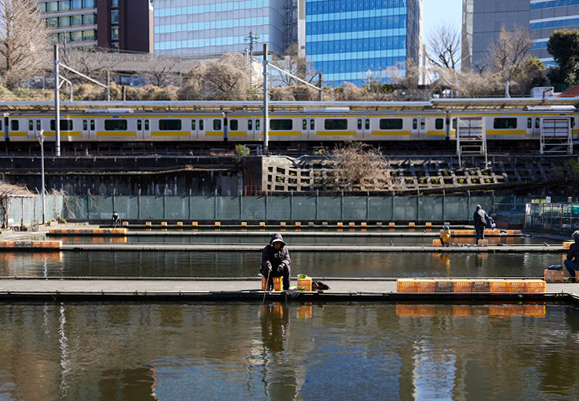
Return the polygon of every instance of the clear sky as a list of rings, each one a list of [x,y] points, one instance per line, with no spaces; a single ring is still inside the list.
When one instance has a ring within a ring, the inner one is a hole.
[[[423,0],[423,39],[425,40],[430,32],[434,30],[439,23],[450,23],[455,25],[456,29],[461,29],[462,19],[462,0]]]

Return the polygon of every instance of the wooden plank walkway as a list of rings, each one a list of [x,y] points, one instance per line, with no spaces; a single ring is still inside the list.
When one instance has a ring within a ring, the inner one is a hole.
[[[259,278],[226,278],[222,279],[208,278],[152,278],[148,279],[140,278],[129,279],[88,277],[86,278],[51,278],[47,279],[29,278],[0,278],[0,300],[6,301],[53,300],[66,300],[129,301],[142,300],[153,301],[157,300],[178,301],[253,301],[262,300],[264,295]],[[322,293],[312,292],[273,292],[265,295],[268,300],[277,300],[291,298],[297,296],[300,300],[323,301],[400,301],[407,300],[429,302],[446,300],[467,301],[549,301],[566,299],[579,304],[579,283],[547,283],[547,292],[543,294],[504,293],[500,294],[478,293],[396,293],[396,279],[362,278],[313,278],[317,281],[322,281],[331,288]],[[296,280],[292,279],[292,284],[296,285]]]

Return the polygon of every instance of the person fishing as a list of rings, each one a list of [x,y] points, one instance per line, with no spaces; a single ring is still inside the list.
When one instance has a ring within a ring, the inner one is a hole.
[[[260,272],[262,275],[268,279],[267,288],[270,292],[273,287],[273,277],[283,277],[282,280],[283,290],[289,290],[290,284],[290,277],[291,271],[290,264],[291,262],[288,248],[282,238],[281,234],[277,233],[272,235],[270,242],[263,250],[262,255],[262,260]]]
[[[450,229],[448,225],[444,225],[442,228],[442,231],[440,235],[441,245],[444,247],[449,247],[451,242],[451,233]]]
[[[564,264],[570,276],[570,282],[576,283],[576,271],[579,270],[578,264],[579,260],[579,230],[573,233],[572,236],[574,243],[570,245]]]
[[[473,221],[475,229],[475,246],[480,239],[484,239],[484,232],[486,225],[487,221],[489,217],[486,211],[482,207],[481,205],[477,205],[475,211],[473,215]]]

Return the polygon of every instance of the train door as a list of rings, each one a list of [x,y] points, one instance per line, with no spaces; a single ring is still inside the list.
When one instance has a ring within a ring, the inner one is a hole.
[[[251,117],[247,119],[247,136],[248,140],[258,141],[262,141],[261,124],[261,120],[255,117]]]
[[[312,116],[308,116],[302,119],[301,132],[301,138],[304,139],[315,139],[316,135],[316,123],[315,118],[311,117]]]
[[[356,118],[356,139],[371,139],[371,122],[369,117],[364,116]]]
[[[82,122],[82,138],[85,139],[92,140],[96,140],[97,135],[96,130],[96,123],[95,119],[83,119]]]
[[[422,139],[426,138],[427,133],[426,124],[426,118],[423,116],[417,116],[412,118],[412,129],[411,133],[413,138],[422,138]]]
[[[28,122],[28,138],[33,140],[37,139],[40,134],[42,130],[42,126],[41,121],[40,119],[29,119]]]
[[[541,118],[539,117],[534,116],[532,117],[527,117],[526,126],[526,138],[538,138],[540,137],[541,129]]]
[[[140,119],[140,118],[136,120],[136,136],[138,140],[143,140],[150,139],[151,137],[151,133],[150,120],[148,119]]]

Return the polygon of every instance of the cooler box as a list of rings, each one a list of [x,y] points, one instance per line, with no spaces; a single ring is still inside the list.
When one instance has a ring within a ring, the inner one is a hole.
[[[544,272],[544,281],[547,282],[556,283],[560,283],[564,282],[564,270],[553,270],[545,269]]]

